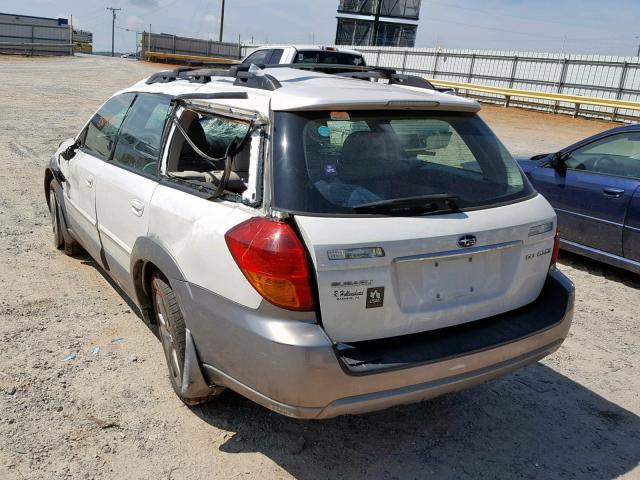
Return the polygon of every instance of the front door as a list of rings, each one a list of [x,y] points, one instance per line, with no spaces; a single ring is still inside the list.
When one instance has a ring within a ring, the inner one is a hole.
[[[105,103],[92,118],[79,137],[82,145],[71,160],[61,160],[61,167],[67,180],[64,188],[66,212],[70,227],[79,241],[94,258],[100,258],[101,246],[97,227],[96,204],[96,189],[99,182],[99,172],[103,163],[110,155],[116,135],[124,117],[135,95],[131,94],[124,94],[112,98]]]
[[[640,155],[640,134],[633,132],[616,134],[596,141],[571,152],[564,159],[566,171],[562,173],[551,167],[539,167],[531,172],[531,179],[540,193],[545,196],[557,211],[559,228],[563,239],[619,256],[623,256],[623,228],[628,207],[632,196],[638,185],[636,176],[640,163],[633,155]]]
[[[130,272],[130,255],[136,240],[147,233],[150,201],[157,184],[158,166],[161,149],[162,138],[171,99],[165,95],[147,94],[138,94],[135,99],[121,127],[111,159],[103,164],[100,174],[100,181],[96,191],[98,226],[109,268],[118,282],[127,292],[131,293],[132,287]]]

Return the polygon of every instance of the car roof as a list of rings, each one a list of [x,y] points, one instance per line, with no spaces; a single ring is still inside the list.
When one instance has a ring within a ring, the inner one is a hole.
[[[293,48],[297,50],[318,51],[326,51],[325,48],[331,48],[335,51],[339,52],[344,53],[362,56],[362,53],[356,50],[343,48],[339,47],[330,46],[308,45],[266,45],[262,46],[259,46],[250,51],[249,54],[254,52],[258,50],[270,49],[276,49]]]
[[[160,93],[176,96],[192,93],[246,92],[249,99],[215,99],[213,103],[254,110],[268,117],[270,111],[293,111],[338,109],[342,110],[413,109],[477,112],[481,106],[475,101],[426,89],[418,89],[372,82],[313,71],[284,67],[286,68],[265,68],[262,73],[270,76],[279,83],[280,87],[273,90],[267,90],[239,85],[234,85],[235,77],[226,77],[212,76],[211,81],[204,83],[191,82],[187,79],[179,79],[165,83],[146,83],[146,79],[122,91]]]

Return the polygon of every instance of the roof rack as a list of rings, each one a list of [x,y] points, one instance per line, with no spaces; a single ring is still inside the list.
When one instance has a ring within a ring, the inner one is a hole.
[[[192,83],[209,83],[213,77],[220,77],[235,78],[233,85],[272,91],[282,87],[281,83],[273,76],[260,70],[280,68],[291,68],[301,70],[319,71],[323,73],[331,73],[337,76],[367,80],[388,80],[389,85],[402,85],[433,90],[437,90],[429,81],[421,77],[397,73],[394,68],[333,64],[302,63],[286,64],[232,64],[221,62],[211,62],[204,66],[179,67],[173,70],[159,72],[149,77],[145,84],[166,83],[178,80],[186,80]],[[260,71],[252,71],[251,66],[257,67]]]
[[[388,80],[388,85],[400,85],[433,90],[437,90],[429,81],[419,76],[396,73],[395,69],[383,67],[370,67],[368,71],[354,72],[349,72],[337,73],[336,75],[350,78],[354,78],[366,80],[375,79],[377,80],[382,79]]]
[[[181,73],[186,71],[193,70],[193,67],[179,67],[173,70],[169,70],[158,72],[150,76],[145,83],[147,84],[160,83],[167,83],[175,80],[179,77]]]

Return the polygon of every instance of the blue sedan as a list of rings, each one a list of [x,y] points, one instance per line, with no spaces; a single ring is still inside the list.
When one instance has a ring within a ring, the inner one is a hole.
[[[561,248],[635,272],[640,274],[640,124],[616,128],[597,134],[554,153],[537,155],[525,160],[518,160],[521,166],[539,193],[545,196],[557,212],[561,239]]]

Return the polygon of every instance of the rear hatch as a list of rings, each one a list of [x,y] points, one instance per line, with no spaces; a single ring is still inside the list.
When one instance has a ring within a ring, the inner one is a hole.
[[[406,111],[276,112],[274,122],[272,207],[293,215],[316,270],[321,323],[335,342],[350,342],[403,335],[455,325],[499,314],[532,302],[542,289],[550,263],[555,229],[555,213],[543,197],[538,197],[511,156],[477,115],[471,112]]]
[[[553,225],[554,213],[541,196],[525,202],[496,208],[456,214],[416,218],[336,218],[296,216],[295,220],[311,256],[316,272],[322,323],[328,335],[336,342],[358,341],[403,335],[446,327],[488,317],[524,306],[537,298],[546,278],[552,251],[554,228],[543,234],[529,236],[531,228],[549,222]],[[477,243],[469,246],[459,245],[471,243],[474,237]]]

